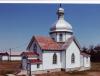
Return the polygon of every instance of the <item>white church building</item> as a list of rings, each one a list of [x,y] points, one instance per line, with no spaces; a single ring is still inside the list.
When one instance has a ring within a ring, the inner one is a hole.
[[[60,6],[57,11],[58,19],[50,29],[50,33],[49,31],[50,36],[33,36],[27,48],[28,51],[22,53],[23,58],[22,59],[22,69],[25,70],[30,70],[31,72],[42,71],[48,71],[46,72],[54,71],[58,71],[63,70],[67,72],[70,71],[76,71],[89,70],[91,66],[90,59],[90,55],[86,54],[82,52],[81,53],[81,48],[73,33],[73,30],[71,24],[68,23],[64,18],[64,9]]]

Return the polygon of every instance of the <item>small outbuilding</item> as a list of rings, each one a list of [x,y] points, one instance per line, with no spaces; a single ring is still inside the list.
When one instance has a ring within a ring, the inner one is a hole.
[[[10,60],[13,61],[21,61],[22,57],[21,55],[22,51],[11,51],[9,54]]]
[[[23,70],[32,71],[39,70],[40,68],[38,67],[43,66],[41,64],[42,62],[39,58],[39,54],[35,52],[27,51],[29,52],[24,52],[21,54],[22,58],[22,68]]]
[[[0,61],[8,61],[9,59],[9,54],[6,52],[2,53],[0,53]]]

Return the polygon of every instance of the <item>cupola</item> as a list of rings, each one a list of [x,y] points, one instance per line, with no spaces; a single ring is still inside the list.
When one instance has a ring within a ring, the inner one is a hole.
[[[61,6],[60,4],[60,7],[58,9],[56,15],[57,13],[58,19],[57,20],[53,25],[50,30],[50,32],[60,31],[73,32],[72,29],[72,28],[71,24],[67,22],[64,18],[64,10]]]
[[[58,42],[65,42],[65,41],[67,37],[68,34],[68,38],[70,34],[71,36],[73,33],[71,24],[67,22],[64,18],[64,10],[61,6],[61,3],[60,6],[58,9],[56,15],[57,13],[58,19],[57,20],[50,29],[50,35],[52,38],[53,39]]]

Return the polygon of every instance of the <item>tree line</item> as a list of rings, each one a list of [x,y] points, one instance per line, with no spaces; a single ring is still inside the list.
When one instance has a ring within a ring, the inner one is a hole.
[[[85,47],[82,48],[82,51],[90,55],[92,57],[90,58],[92,62],[100,62],[100,45],[96,45],[96,46],[91,45],[89,48]]]

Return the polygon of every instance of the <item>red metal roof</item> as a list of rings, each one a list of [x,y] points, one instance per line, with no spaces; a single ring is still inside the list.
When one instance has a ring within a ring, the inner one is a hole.
[[[31,56],[37,55],[35,56],[39,56],[40,55],[36,52],[29,51],[27,52],[22,52],[21,56],[22,55]]]
[[[41,49],[46,50],[56,50],[54,51],[58,50],[62,50],[60,46],[58,46],[60,45],[56,43],[58,42],[53,41],[50,37],[40,36],[35,36],[35,38]]]
[[[78,40],[77,42],[74,36],[73,36],[68,39],[65,43],[62,43],[54,41],[51,37],[43,36],[33,36],[27,48],[28,49],[29,49],[34,41],[36,41],[38,45],[39,45],[42,50],[46,50],[55,51],[61,51],[67,48],[68,48],[68,47],[71,43],[73,41],[74,39],[74,41],[77,45],[80,50],[80,46],[78,42]]]
[[[38,59],[30,59],[29,62],[32,63],[42,63],[42,60]]]

